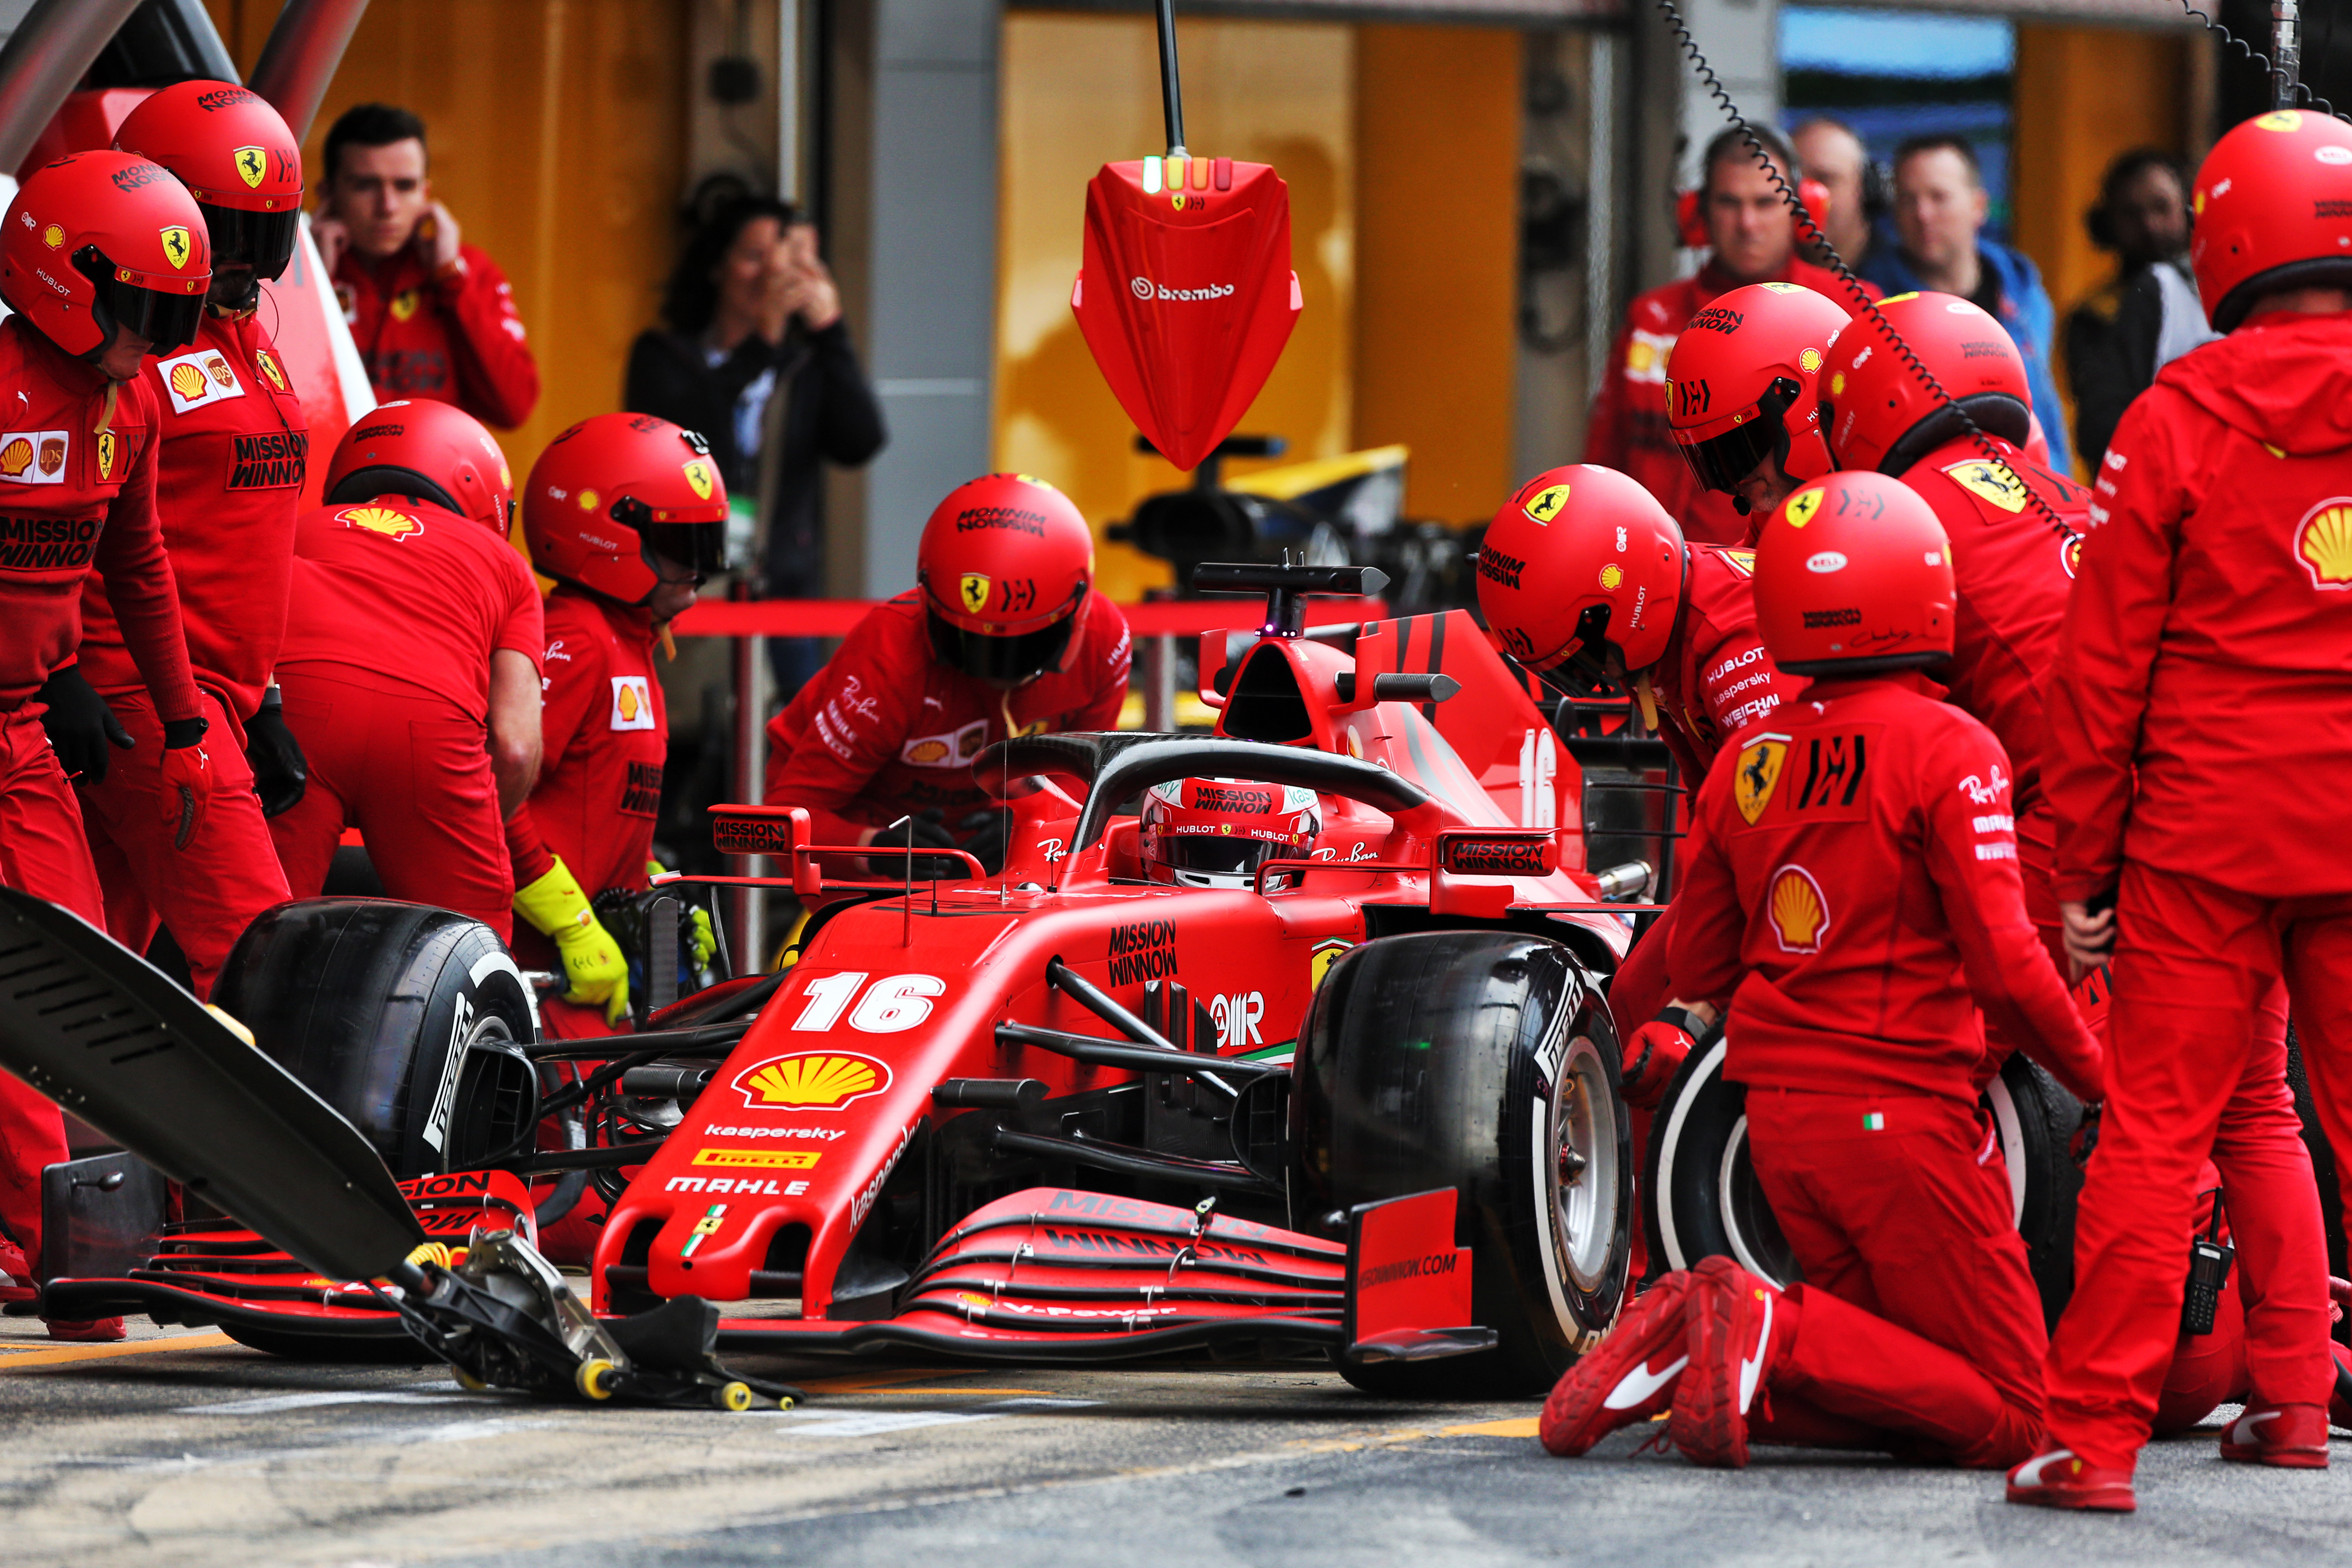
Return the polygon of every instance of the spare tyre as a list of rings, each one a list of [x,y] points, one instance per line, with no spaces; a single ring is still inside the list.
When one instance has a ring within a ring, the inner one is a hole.
[[[1370,942],[1339,958],[1318,990],[1294,1065],[1293,1137],[1302,1185],[1316,1210],[1342,1214],[1355,1205],[1447,1186],[1458,1192],[1456,1244],[1471,1247],[1475,1321],[1499,1334],[1497,1348],[1461,1358],[1340,1367],[1357,1386],[1385,1394],[1444,1397],[1479,1392],[1541,1392],[1613,1322],[1626,1286],[1632,1221],[1630,1122],[1618,1086],[1619,1047],[1605,1001],[1568,948],[1545,939],[1496,930],[1410,933]]]
[[[443,910],[383,899],[337,898],[282,903],[256,919],[233,949],[212,994],[214,1002],[253,1030],[257,1047],[338,1110],[368,1138],[396,1178],[476,1168],[484,1157],[524,1136],[538,1121],[538,1075],[524,1048],[538,1038],[536,1000],[498,934],[478,921]]]

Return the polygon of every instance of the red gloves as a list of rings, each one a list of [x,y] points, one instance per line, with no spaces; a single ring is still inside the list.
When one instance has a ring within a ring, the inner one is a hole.
[[[1622,1098],[1633,1110],[1654,1110],[1706,1027],[1695,1015],[1681,1007],[1668,1006],[1652,1020],[1641,1026],[1624,1041],[1621,1081]]]
[[[185,849],[200,827],[213,789],[213,777],[201,742],[208,724],[205,719],[169,721],[164,725],[165,748],[161,760],[163,820],[172,831],[174,849]]]

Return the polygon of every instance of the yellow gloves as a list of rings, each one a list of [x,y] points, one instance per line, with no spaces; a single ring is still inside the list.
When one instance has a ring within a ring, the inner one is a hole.
[[[571,985],[563,999],[580,1005],[604,1005],[607,1026],[618,1027],[628,1015],[628,968],[625,955],[599,921],[573,874],[557,858],[549,872],[514,895],[513,909],[530,925],[554,942]]]

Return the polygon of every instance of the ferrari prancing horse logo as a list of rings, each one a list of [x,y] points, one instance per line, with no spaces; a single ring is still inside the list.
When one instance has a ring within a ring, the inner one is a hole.
[[[961,602],[968,614],[978,615],[985,608],[992,584],[991,579],[983,574],[974,573],[962,574],[960,581],[960,595]]]
[[[234,150],[233,160],[238,174],[248,188],[257,188],[266,174],[267,159],[265,150],[258,146],[247,146]]]
[[[185,226],[173,226],[162,228],[159,232],[166,258],[175,269],[184,268],[190,259],[191,237],[189,230]]]
[[[1757,823],[1773,795],[1784,763],[1790,738],[1780,734],[1766,734],[1741,752],[1735,777],[1735,801],[1745,821],[1751,826]]]

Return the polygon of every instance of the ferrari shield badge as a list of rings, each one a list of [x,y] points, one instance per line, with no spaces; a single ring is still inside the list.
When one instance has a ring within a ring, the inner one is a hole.
[[[266,150],[258,146],[247,146],[233,150],[233,161],[237,173],[248,188],[257,188],[265,175],[267,164]]]
[[[100,479],[110,479],[115,477],[115,464],[121,443],[113,431],[104,431],[98,436],[96,446],[96,453]]]
[[[2011,515],[2021,512],[2026,503],[2027,490],[2022,481],[2005,465],[1979,459],[1969,459],[1946,468],[1943,472],[1964,490]]]
[[[1529,518],[1539,524],[1548,524],[1559,512],[1570,497],[1570,486],[1564,484],[1558,484],[1547,488],[1525,501],[1523,509]]]
[[[683,472],[688,485],[699,500],[709,500],[713,493],[713,477],[709,465],[702,459],[694,459],[683,465]]]
[[[185,226],[173,226],[159,230],[166,258],[175,269],[184,268],[190,258],[191,238],[189,230]]]
[[[962,574],[960,582],[961,601],[968,614],[978,615],[986,607],[992,586],[992,581],[987,575],[976,574]]]
[[[1745,821],[1751,826],[1758,821],[1773,795],[1781,773],[1789,744],[1788,736],[1768,733],[1743,750],[1739,756],[1735,780],[1735,801]]]
[[[1801,528],[1806,525],[1819,509],[1824,492],[1820,487],[1801,491],[1789,499],[1786,504],[1786,516],[1790,526]]]

